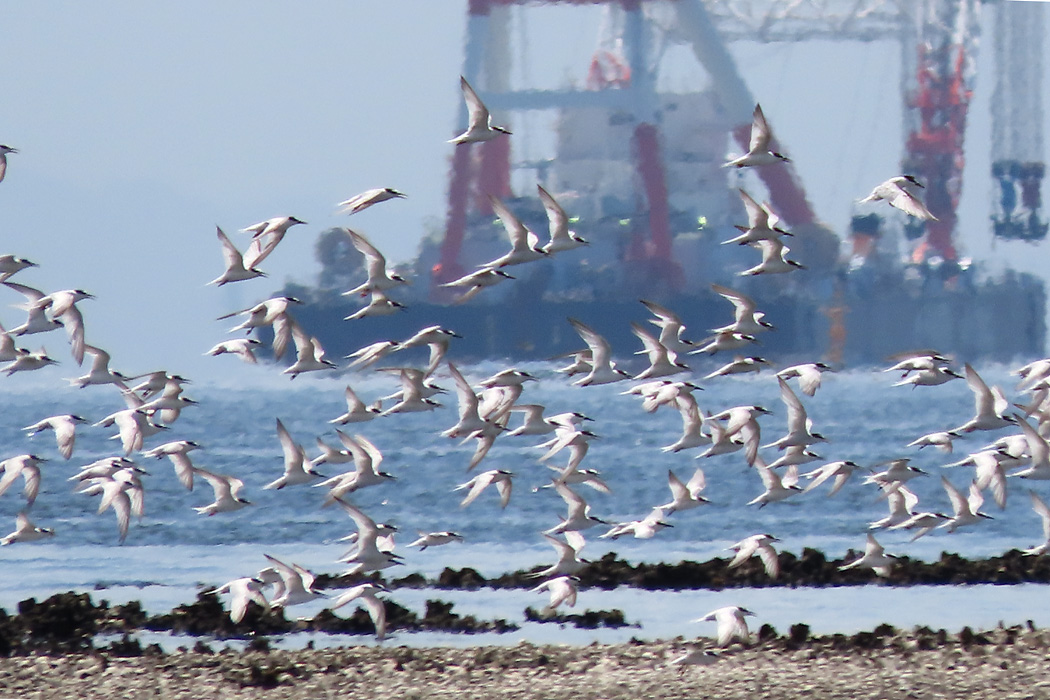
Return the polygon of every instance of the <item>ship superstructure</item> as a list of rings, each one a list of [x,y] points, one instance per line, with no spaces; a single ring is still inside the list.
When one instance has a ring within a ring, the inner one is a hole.
[[[998,82],[993,140],[994,235],[1038,241],[1047,233],[1041,219],[1042,137],[1020,110],[1039,104],[1040,44],[1023,31],[1037,23],[1030,3],[1001,2],[984,9],[978,0],[812,0],[805,2],[702,0],[469,0],[463,73],[500,123],[513,123],[513,136],[453,148],[445,230],[423,242],[416,266],[415,306],[478,329],[477,353],[548,357],[573,338],[543,331],[529,318],[588,314],[617,320],[640,315],[639,297],[671,305],[700,330],[720,321],[711,283],[732,284],[779,311],[777,346],[762,352],[827,357],[836,361],[872,361],[897,350],[930,345],[973,355],[1024,355],[1043,351],[1045,296],[1040,282],[1024,274],[984,280],[958,249],[956,212],[962,192],[965,126],[972,93],[982,13],[995,15],[997,64],[1024,73]],[[900,42],[905,113],[901,170],[919,176],[934,220],[920,221],[891,210],[858,210],[849,231],[833,231],[821,222],[806,197],[804,185],[790,163],[753,168],[760,183],[750,194],[767,203],[791,232],[791,254],[808,269],[796,275],[741,279],[736,274],[754,263],[754,250],[722,245],[746,219],[735,170],[722,167],[729,153],[746,151],[756,99],[731,56],[730,41],[791,42],[811,39]],[[494,196],[542,237],[548,225],[535,185],[553,192],[572,217],[572,225],[591,245],[544,261],[507,270],[518,279],[483,292],[465,306],[454,306],[455,291],[442,286],[505,252],[508,239],[490,204]],[[541,42],[515,44],[513,27],[530,11],[572,11],[572,21],[595,20],[599,39],[583,77],[558,85],[529,83],[526,53],[545,50]],[[683,51],[707,78],[684,91],[661,88],[660,74],[668,61],[683,61]],[[355,341],[397,333],[390,324],[412,325],[408,314],[357,327]],[[522,332],[486,336],[486,329],[510,315]],[[328,274],[343,261],[322,258]],[[633,348],[629,332],[609,331]],[[995,331],[998,326],[1026,329],[1020,334]],[[545,115],[544,130],[530,128]],[[458,134],[465,123],[465,112],[455,125]]]

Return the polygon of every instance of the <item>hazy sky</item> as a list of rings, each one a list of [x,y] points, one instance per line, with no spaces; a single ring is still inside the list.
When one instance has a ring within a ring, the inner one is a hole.
[[[288,279],[311,283],[318,270],[312,250],[318,232],[351,222],[395,261],[411,258],[426,223],[444,219],[450,145],[460,104],[458,85],[466,20],[465,2],[426,0],[284,3],[239,1],[159,3],[105,2],[5,3],[0,63],[4,108],[0,113],[0,142],[18,148],[0,190],[1,251],[29,257],[42,267],[19,274],[17,281],[49,291],[81,286],[99,297],[83,303],[88,341],[110,350],[115,366],[129,373],[164,368],[190,375],[230,358],[201,358],[201,352],[228,335],[216,316],[264,298]],[[849,217],[850,203],[896,172],[901,150],[898,44],[890,42],[861,45],[820,42],[771,46],[733,45],[739,68],[792,156],[819,216],[840,231]],[[248,238],[235,230],[277,215],[294,215],[310,223],[294,229],[264,266],[271,276],[218,289],[204,285],[223,271],[214,226],[220,224],[242,249]],[[549,73],[548,84],[563,83],[595,49],[598,27],[583,27],[584,11],[563,22],[548,8],[514,30],[551,49],[531,70]],[[965,213],[974,251],[988,253],[987,101],[993,84],[987,73],[980,75],[970,125]],[[364,189],[391,185],[410,195],[350,219],[336,214],[336,203]],[[18,295],[0,288],[0,321],[9,326],[21,323]],[[43,340],[74,377],[64,339],[54,334],[26,339],[34,349]],[[689,89],[693,74],[686,67],[663,77],[672,88]],[[988,69],[991,41],[982,45],[981,69]],[[1011,255],[1009,246],[998,246],[994,256]],[[515,148],[528,140],[516,131]]]
[[[131,372],[168,366],[188,372],[204,350],[225,337],[229,322],[217,323],[214,316],[264,298],[287,278],[314,279],[313,243],[319,231],[349,222],[336,214],[336,203],[371,186],[393,186],[411,194],[379,215],[364,213],[356,223],[395,258],[410,258],[424,218],[442,214],[448,144],[455,121],[465,12],[449,1],[288,3],[246,2],[150,4],[123,2],[5,3],[0,79],[5,96],[0,121],[0,142],[18,148],[0,190],[4,251],[28,257],[41,265],[17,279],[45,290],[84,287],[99,297],[83,304],[88,340],[112,351],[115,366]],[[272,277],[222,288],[204,286],[223,271],[214,225],[221,225],[242,249],[248,237],[235,230],[278,215],[294,215],[310,223],[293,231],[264,266]],[[14,326],[22,313],[4,308],[22,298],[0,288],[0,321]],[[51,335],[26,339],[35,348],[38,338],[55,347],[63,341]],[[64,348],[48,347],[57,358],[69,357]]]

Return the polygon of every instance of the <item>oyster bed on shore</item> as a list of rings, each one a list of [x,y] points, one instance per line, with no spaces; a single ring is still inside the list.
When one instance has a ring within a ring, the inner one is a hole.
[[[287,617],[283,610],[266,610],[251,602],[243,620],[233,624],[222,599],[200,588],[195,598],[159,614],[149,614],[137,600],[111,607],[104,599],[104,589],[91,593],[58,593],[41,602],[31,598],[21,601],[15,615],[0,609],[0,656],[34,653],[59,653],[92,649],[97,635],[124,635],[145,631],[182,635],[248,639],[299,632],[316,632],[343,635],[371,635],[375,627],[362,608],[343,618],[325,608],[310,618]],[[579,572],[580,588],[610,589],[620,587],[650,590],[724,589],[733,588],[858,586],[878,582],[886,586],[1050,583],[1050,559],[1025,555],[1015,549],[992,558],[970,560],[946,552],[934,563],[901,558],[886,577],[878,577],[869,570],[840,570],[841,565],[856,555],[850,551],[842,560],[829,560],[819,551],[806,549],[799,555],[780,552],[780,576],[771,580],[757,557],[732,570],[723,559],[695,562],[631,564],[610,554]],[[455,611],[452,603],[441,599],[442,591],[522,588],[536,586],[537,578],[529,572],[519,571],[487,579],[472,569],[445,569],[433,580],[418,574],[384,580],[376,573],[366,578],[382,581],[393,593],[384,599],[389,631],[434,631],[460,633],[505,633],[520,629],[515,619],[484,619]],[[632,624],[630,610],[587,610],[558,615],[525,608],[524,620],[554,623],[588,629],[625,627]],[[423,589],[426,593],[425,605],[416,613],[397,603],[396,589]],[[322,589],[355,585],[364,578],[346,579],[319,575],[317,582]]]
[[[373,633],[372,623],[362,609],[342,619],[325,609],[311,619],[295,620],[251,604],[244,620],[234,626],[220,598],[200,590],[196,599],[165,613],[150,616],[137,601],[112,606],[86,593],[62,593],[41,601],[26,599],[12,615],[0,609],[0,698],[314,698],[345,697],[438,698],[603,698],[844,698],[955,698],[959,697],[1050,698],[1050,634],[1029,624],[974,632],[967,626],[957,633],[923,627],[901,630],[885,624],[858,634],[814,636],[804,623],[779,631],[767,624],[752,632],[752,643],[721,650],[711,665],[689,666],[670,663],[690,650],[717,650],[710,639],[643,641],[616,644],[480,646],[460,648],[356,644]],[[721,559],[673,564],[631,564],[609,555],[581,572],[581,586],[659,589],[730,588],[744,586],[848,586],[869,584],[877,578],[870,572],[837,570],[856,553],[834,561],[811,549],[798,554],[780,553],[781,576],[770,580],[757,559],[731,571]],[[517,628],[513,621],[457,615],[440,591],[525,587],[537,582],[524,571],[487,579],[471,569],[447,569],[433,580],[415,574],[385,581],[392,588],[423,588],[435,595],[418,614],[386,600],[390,629],[504,633]],[[1050,561],[1011,550],[998,557],[971,561],[950,553],[928,563],[903,559],[883,582],[888,586],[1050,582]],[[270,647],[285,634],[305,630],[348,635],[342,647],[287,650]],[[618,609],[555,619],[560,624],[615,626],[631,623]],[[185,647],[167,651],[138,639],[143,630],[191,636]],[[323,581],[329,588],[350,585],[346,580],[331,578]],[[223,644],[222,639],[242,639],[240,651]]]
[[[889,586],[929,585],[1050,583],[1050,559],[1024,555],[1015,549],[988,559],[969,560],[947,552],[932,563],[900,557],[885,578],[863,569],[840,570],[841,565],[858,555],[851,551],[842,560],[829,560],[819,551],[806,549],[799,555],[780,552],[780,576],[770,579],[757,557],[732,570],[725,560],[717,558],[704,562],[631,564],[610,554],[590,564],[578,574],[581,588],[612,589],[620,586],[650,590],[720,589],[740,587],[809,587],[865,585],[876,581]],[[195,601],[187,602],[164,614],[149,615],[137,601],[111,607],[103,600],[95,603],[87,593],[56,594],[41,603],[32,598],[20,601],[16,616],[0,609],[0,656],[33,651],[62,651],[89,648],[96,634],[120,634],[142,630],[225,637],[248,637],[310,631],[349,634],[370,634],[374,627],[363,609],[342,618],[325,609],[309,620],[289,620],[281,610],[266,611],[252,602],[243,621],[232,623],[222,601],[213,593],[199,591]],[[337,588],[368,580],[382,581],[389,589],[416,588],[434,592],[421,615],[406,609],[388,597],[385,601],[390,631],[508,632],[518,629],[516,624],[503,619],[483,620],[454,612],[452,604],[439,599],[442,591],[533,587],[538,581],[532,572],[519,571],[488,579],[469,569],[445,569],[433,581],[419,574],[385,580],[379,575],[349,578],[318,576],[317,585],[322,588]],[[587,610],[580,614],[556,616],[553,621],[591,628],[624,626],[631,623],[621,610]],[[526,608],[526,620],[549,618]]]
[[[690,643],[681,640],[578,647],[522,644],[512,647],[439,648],[351,647],[338,649],[268,650],[262,644],[245,651],[212,652],[204,647],[167,654],[133,645],[81,653],[0,657],[0,691],[4,697],[49,700],[53,698],[276,698],[456,698],[460,700],[503,698],[724,698],[728,700],[762,698],[858,699],[895,697],[928,698],[994,697],[998,700],[1050,697],[1046,668],[1050,653],[1050,633],[1027,627],[1002,628],[976,633],[966,628],[956,635],[922,628],[903,633],[888,626],[850,636],[810,637],[804,625],[797,625],[784,637],[765,627],[750,646],[733,645],[708,666],[675,666],[669,662],[692,648],[712,648],[708,642]]]
[[[818,550],[806,548],[799,554],[784,552],[778,553],[779,573],[775,579],[768,575],[758,557],[751,558],[737,568],[728,568],[729,560],[717,557],[703,562],[683,561],[676,564],[662,563],[630,563],[611,553],[590,564],[576,574],[582,587],[612,588],[623,586],[654,590],[719,589],[739,587],[864,585],[879,580],[891,585],[926,585],[1050,583],[1050,557],[1028,556],[1016,549],[985,559],[967,559],[957,554],[944,552],[937,561],[927,562],[903,556],[897,557],[887,576],[879,577],[869,568],[860,568],[841,571],[840,567],[859,558],[864,553],[851,550],[841,559],[830,559]],[[388,580],[388,587],[430,587],[442,589],[503,588],[533,587],[536,583],[535,571],[519,571],[487,579],[473,569],[467,568],[457,570],[446,568],[435,580],[429,580],[418,574]],[[317,578],[320,585],[353,585],[361,579],[341,579],[322,575]]]

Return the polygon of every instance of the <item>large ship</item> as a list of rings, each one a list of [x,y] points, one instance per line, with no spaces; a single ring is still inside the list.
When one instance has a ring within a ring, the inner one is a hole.
[[[755,353],[776,361],[823,359],[845,365],[876,362],[897,351],[932,347],[972,359],[1032,356],[1044,353],[1046,298],[1041,280],[1018,272],[986,274],[980,263],[958,255],[954,240],[963,166],[963,139],[974,74],[974,55],[982,5],[978,0],[812,3],[804,16],[783,10],[783,3],[748,3],[748,16],[734,3],[694,0],[546,2],[539,5],[589,5],[602,24],[602,39],[581,85],[552,89],[516,85],[510,52],[512,12],[526,13],[529,4],[512,0],[470,0],[464,74],[498,120],[527,112],[551,114],[553,127],[533,138],[550,140],[550,157],[532,158],[514,153],[516,135],[454,148],[445,226],[427,236],[410,271],[416,283],[395,295],[407,307],[403,313],[344,322],[363,302],[340,295],[360,282],[364,274],[359,256],[339,228],[324,232],[316,245],[321,269],[316,285],[288,285],[283,292],[309,302],[296,316],[318,336],[331,355],[343,355],[377,340],[403,338],[426,325],[441,324],[463,336],[456,349],[461,357],[547,358],[579,349],[581,341],[566,319],[579,318],[607,337],[616,353],[628,356],[640,347],[628,323],[649,317],[640,299],[655,301],[679,314],[696,341],[731,319],[731,307],[710,288],[715,282],[753,297],[778,332],[763,335]],[[848,230],[837,232],[820,223],[790,162],[756,168],[761,193],[792,234],[789,254],[806,268],[787,274],[741,277],[738,273],[756,263],[760,254],[747,246],[723,245],[747,219],[735,170],[722,167],[733,147],[746,151],[755,103],[725,44],[736,39],[786,41],[822,34],[846,41],[895,37],[902,45],[908,129],[901,168],[925,182],[925,200],[935,219],[923,222],[890,209],[856,210]],[[992,107],[1006,115],[994,123],[993,176],[998,188],[989,235],[1038,241],[1047,235],[1041,217],[1042,139],[1009,120],[1039,97],[1041,46],[1028,2],[996,5],[996,65],[1009,69]],[[572,218],[572,229],[590,244],[541,261],[505,268],[514,278],[461,303],[447,283],[506,252],[509,238],[492,210],[490,197],[498,197],[532,232],[545,233],[548,221],[534,184],[551,191]],[[659,59],[672,41],[689,50],[711,79],[694,92],[670,92],[658,88]]]

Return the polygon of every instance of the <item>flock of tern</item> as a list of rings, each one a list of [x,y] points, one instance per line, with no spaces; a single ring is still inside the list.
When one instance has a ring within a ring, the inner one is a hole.
[[[679,514],[706,505],[707,478],[700,466],[685,480],[668,470],[669,501],[652,507],[636,521],[613,523],[597,517],[579,491],[582,486],[606,493],[612,488],[596,470],[582,466],[595,433],[585,427],[592,419],[574,410],[546,416],[546,407],[526,401],[526,387],[538,378],[511,367],[472,385],[447,354],[458,334],[434,325],[404,340],[387,340],[359,349],[342,369],[294,317],[296,299],[278,296],[221,318],[241,318],[231,334],[273,328],[272,355],[279,361],[292,346],[296,357],[282,372],[290,376],[337,369],[380,372],[396,377],[400,390],[367,404],[347,385],[347,411],[328,423],[343,426],[438,408],[438,375],[452,379],[459,419],[440,436],[476,444],[466,471],[477,469],[495,442],[529,435],[544,439],[542,464],[566,455],[565,465],[550,465],[550,487],[565,502],[565,516],[539,534],[556,552],[555,562],[534,575],[541,580],[532,593],[549,595],[548,613],[576,603],[585,531],[605,525],[604,538],[654,539]],[[583,345],[559,371],[580,387],[635,381],[622,395],[640,397],[643,411],[678,410],[683,432],[664,452],[696,451],[699,459],[739,452],[763,490],[749,503],[759,508],[797,497],[830,482],[829,498],[847,487],[861,466],[850,460],[832,461],[800,474],[799,466],[823,459],[809,448],[824,441],[789,382],[796,382],[803,396],[813,397],[830,367],[820,361],[783,368],[775,373],[787,418],[784,434],[763,445],[761,420],[773,412],[761,406],[743,404],[710,412],[699,407],[687,362],[687,355],[739,354],[702,380],[723,381],[771,366],[764,358],[739,356],[773,327],[749,297],[724,285],[713,289],[733,306],[733,320],[702,341],[688,340],[682,319],[671,309],[643,300],[656,333],[639,323],[631,325],[649,365],[634,375],[617,366],[610,344],[582,320],[568,319]],[[42,350],[34,353],[15,344],[24,336],[64,329],[76,364],[91,356],[89,373],[70,380],[74,386],[112,385],[126,405],[93,425],[116,428],[122,452],[82,467],[72,479],[76,492],[100,497],[98,512],[115,512],[120,543],[128,536],[132,520],[145,512],[145,472],[132,457],[169,459],[179,482],[189,491],[202,479],[213,489],[214,501],[194,509],[203,516],[218,516],[250,506],[241,478],[199,468],[191,461],[197,442],[181,440],[145,447],[197,403],[182,393],[186,379],[162,370],[131,377],[109,368],[110,354],[86,341],[84,318],[77,304],[94,297],[79,288],[46,293],[9,279],[36,265],[13,255],[0,256],[0,284],[25,298],[26,322],[0,334],[0,357],[5,375],[35,370],[56,362]],[[900,356],[890,370],[902,373],[899,385],[930,388],[963,376],[975,395],[974,417],[955,428],[917,438],[908,447],[934,446],[950,453],[955,439],[976,431],[1018,430],[951,466],[973,465],[976,473],[965,495],[946,478],[942,480],[952,511],[921,511],[907,481],[925,474],[900,457],[864,480],[888,502],[889,516],[869,525],[864,554],[841,569],[869,568],[882,577],[890,574],[894,562],[870,532],[885,529],[913,529],[916,539],[940,527],[949,532],[984,522],[983,493],[988,490],[999,507],[1006,507],[1007,477],[1050,480],[1050,358],[1017,370],[1033,400],[1017,409],[997,387],[989,388],[969,364],[959,373],[950,359],[932,351]],[[351,548],[340,560],[349,575],[366,575],[404,563],[393,545],[397,527],[375,521],[350,501],[358,490],[391,484],[395,476],[380,470],[382,450],[365,437],[336,428],[338,447],[317,438],[320,454],[312,458],[278,419],[275,424],[285,469],[264,490],[312,486],[326,489],[323,506],[338,505],[356,525]],[[463,289],[462,301],[512,277],[505,269],[569,252],[588,243],[569,229],[569,217],[550,193],[538,184],[538,194],[549,216],[550,238],[544,245],[498,198],[489,198],[510,239],[510,251],[446,286]],[[315,588],[312,572],[267,555],[268,567],[213,589],[231,596],[230,618],[241,621],[251,601],[265,609],[284,608],[330,596]],[[787,257],[786,231],[770,207],[740,192],[749,220],[727,244],[748,245],[761,251],[761,261],[738,275],[749,276],[791,273],[803,266]],[[301,219],[284,215],[241,229],[252,236],[243,255],[221,229],[217,231],[226,270],[210,284],[221,286],[266,276],[259,267]],[[402,305],[389,295],[408,280],[388,269],[384,255],[361,234],[345,230],[353,246],[365,257],[367,278],[345,294],[369,302],[346,320],[396,312]],[[23,453],[0,461],[0,496],[22,477],[25,506],[3,545],[45,539],[56,533],[34,525],[27,514],[40,488],[42,457]],[[495,468],[481,471],[457,487],[464,509],[493,491],[502,509],[510,506],[515,473]],[[933,219],[916,194],[920,184],[908,175],[881,183],[864,201],[883,200],[912,216]],[[511,133],[491,123],[487,109],[465,79],[460,81],[470,117],[467,129],[450,142],[458,145],[490,140]],[[359,601],[370,614],[380,640],[387,634],[382,584],[369,581],[353,586],[331,601],[331,610]],[[733,545],[732,569],[757,555],[771,578],[779,575],[776,535],[758,532]],[[756,107],[749,153],[725,163],[727,167],[760,167],[788,159],[769,150],[770,131],[760,107]],[[708,613],[698,621],[715,621],[719,646],[749,639],[745,608],[729,606]],[[79,415],[55,415],[24,428],[29,435],[52,429],[62,458],[73,458]],[[406,195],[392,188],[376,188],[338,203],[348,215]],[[251,337],[235,337],[213,346],[208,355],[233,354],[252,364],[262,343]],[[426,347],[431,351],[426,367],[379,366],[405,349]],[[423,549],[464,541],[455,531],[422,532],[409,546]],[[1043,520],[1044,542],[1026,553],[1039,555],[1050,548],[1050,509],[1031,491],[1032,505]],[[718,656],[698,649],[674,661],[682,665],[710,664]],[[348,471],[327,478],[317,470],[322,465],[347,465]],[[0,181],[4,177],[11,148],[0,145]]]

